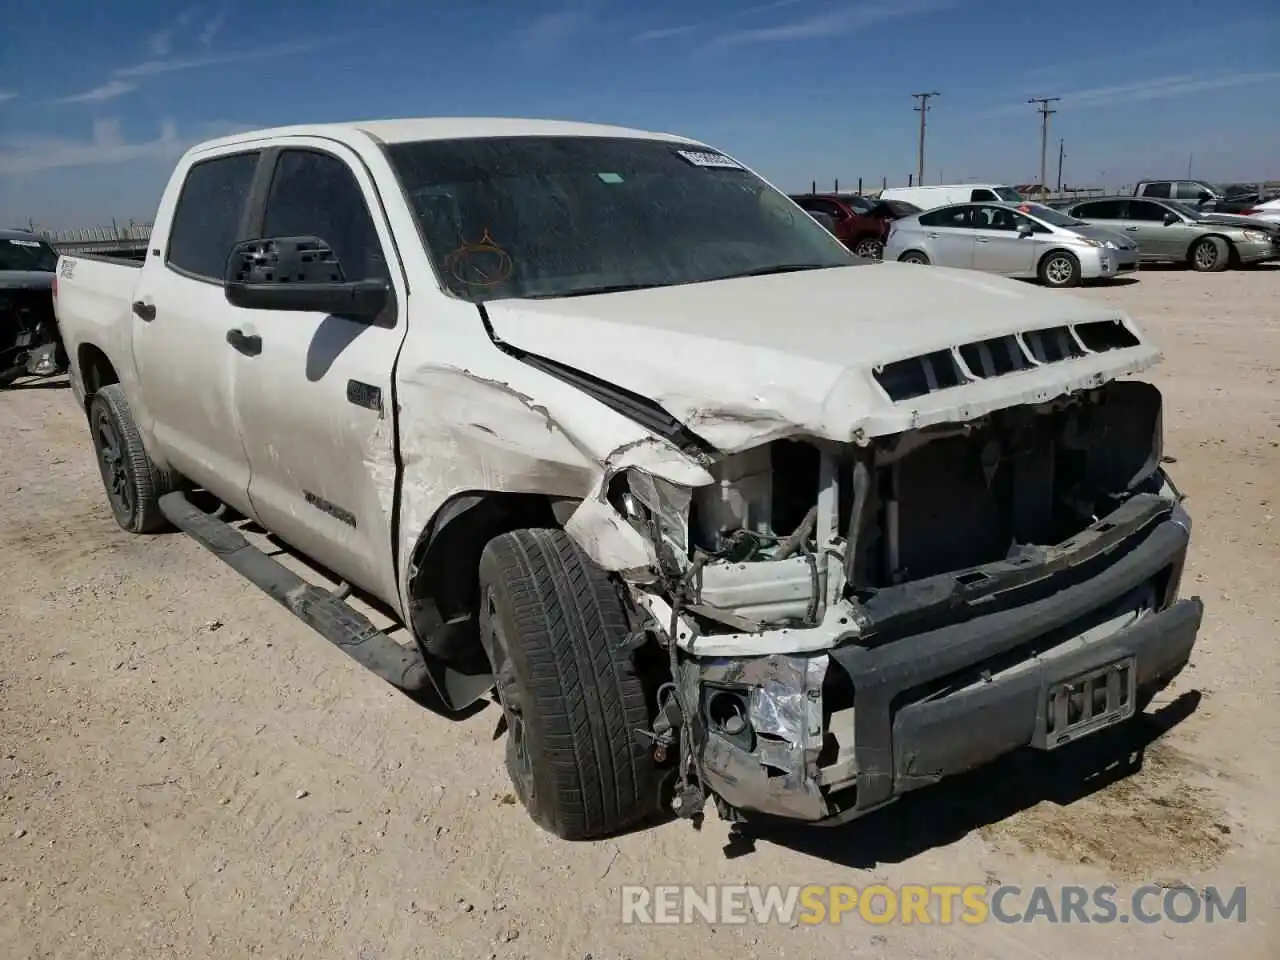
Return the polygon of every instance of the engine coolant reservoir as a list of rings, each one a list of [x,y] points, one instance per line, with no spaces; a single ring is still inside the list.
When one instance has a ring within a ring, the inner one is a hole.
[[[699,543],[718,544],[722,533],[740,528],[767,534],[772,533],[772,461],[769,444],[758,448],[734,455],[710,468],[715,483],[697,489],[694,494],[697,511]]]

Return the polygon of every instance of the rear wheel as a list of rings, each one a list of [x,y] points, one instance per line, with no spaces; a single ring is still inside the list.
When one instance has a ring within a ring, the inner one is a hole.
[[[480,634],[491,663],[507,729],[506,763],[515,791],[534,821],[563,839],[589,839],[613,834],[643,820],[658,810],[659,780],[650,748],[635,732],[650,727],[649,699],[634,661],[630,622],[618,586],[560,529],[522,529],[497,537],[486,546],[480,562]]]
[[[155,532],[166,528],[167,523],[159,508],[158,499],[173,488],[172,475],[156,467],[145,450],[123,390],[119,384],[112,384],[95,392],[89,407],[89,419],[93,442],[105,491],[115,519],[122,529],[134,533]]]
[[[927,265],[930,263],[929,258],[923,252],[917,251],[909,251],[899,256],[899,262],[912,264]]]
[[[1057,288],[1077,286],[1081,280],[1081,269],[1078,259],[1071,253],[1064,251],[1052,251],[1042,259],[1039,269],[1039,279],[1045,286]]]
[[[883,259],[884,243],[877,237],[864,237],[857,240],[854,245],[853,252],[857,255],[868,259],[879,260]]]
[[[1225,241],[1216,237],[1205,237],[1195,242],[1191,248],[1189,254],[1189,259],[1192,266],[1197,272],[1221,272],[1227,268],[1230,258],[1230,249]]]

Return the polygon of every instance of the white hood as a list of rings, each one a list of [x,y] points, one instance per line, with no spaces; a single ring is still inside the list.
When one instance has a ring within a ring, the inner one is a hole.
[[[496,337],[512,346],[563,363],[652,400],[722,451],[729,452],[787,435],[804,434],[848,443],[945,421],[965,420],[1020,403],[1038,402],[1148,367],[1160,358],[1128,318],[1106,305],[971,271],[882,263],[562,299],[493,301],[485,305]],[[1143,343],[979,381],[894,403],[873,378],[874,369],[888,363],[999,336],[1059,326],[1121,319]]]

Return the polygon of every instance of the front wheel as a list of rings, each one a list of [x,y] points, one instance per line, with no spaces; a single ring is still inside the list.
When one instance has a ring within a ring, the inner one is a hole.
[[[1221,272],[1227,268],[1230,258],[1230,251],[1225,241],[1215,237],[1204,237],[1195,243],[1191,249],[1189,259],[1194,269],[1199,272]]]
[[[865,237],[858,239],[854,245],[853,252],[858,256],[877,261],[883,259],[884,245],[880,239],[873,237]]]
[[[1081,282],[1081,269],[1078,259],[1073,255],[1065,251],[1053,251],[1042,260],[1039,270],[1040,281],[1046,286],[1053,288],[1075,287]]]
[[[155,466],[146,451],[123,390],[119,384],[112,384],[95,392],[89,407],[90,429],[103,483],[114,517],[121,528],[131,533],[148,533],[166,529],[167,522],[160,510],[158,500],[173,487],[169,474]]]
[[[926,265],[930,263],[929,258],[923,253],[919,251],[909,251],[899,256],[899,262],[911,264]]]
[[[557,529],[522,529],[496,537],[484,549],[479,568],[481,638],[490,660],[507,728],[506,764],[516,793],[534,821],[562,839],[592,839],[616,833],[658,812],[659,778],[651,751],[635,731],[650,728],[649,697],[635,665],[629,617],[617,584],[584,554],[564,531]]]

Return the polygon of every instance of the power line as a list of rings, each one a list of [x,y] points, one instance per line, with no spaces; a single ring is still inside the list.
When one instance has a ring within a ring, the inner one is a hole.
[[[918,100],[918,106],[912,108],[920,114],[920,120],[917,175],[917,185],[923,185],[925,161],[926,115],[929,109],[928,103],[929,99],[940,95],[939,91],[930,91],[910,94]]]
[[[1026,102],[1039,105],[1036,110],[1041,113],[1042,123],[1040,178],[1039,182],[1042,189],[1047,189],[1047,145],[1049,116],[1057,111],[1048,107],[1050,103],[1059,101],[1061,97],[1039,97],[1030,99]]]

